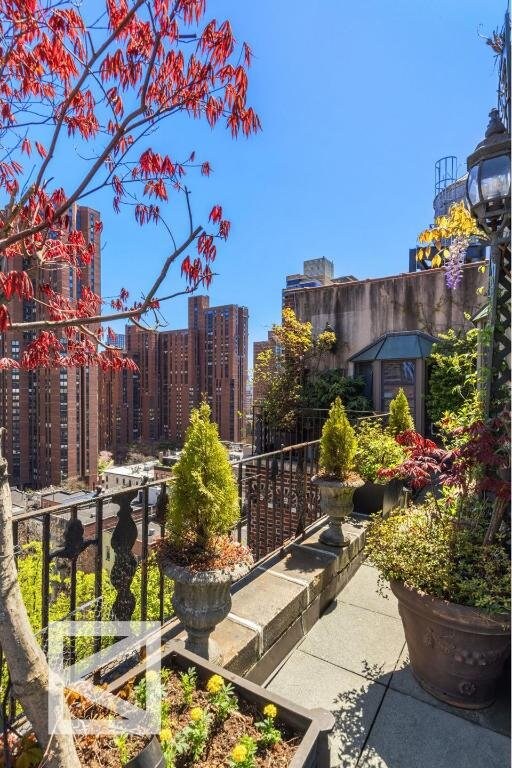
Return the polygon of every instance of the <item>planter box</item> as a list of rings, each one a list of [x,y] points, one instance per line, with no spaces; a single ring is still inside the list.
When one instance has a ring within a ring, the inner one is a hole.
[[[399,505],[402,492],[403,482],[398,480],[392,480],[387,483],[381,484],[367,482],[355,491],[353,499],[354,505],[354,511],[358,514],[370,515],[381,511],[385,514]]]
[[[162,648],[161,665],[179,671],[185,671],[192,666],[196,668],[199,680],[202,685],[214,674],[220,675],[228,682],[232,684],[238,697],[251,704],[256,704],[261,710],[266,703],[274,703],[279,710],[279,719],[299,735],[303,733],[301,742],[289,764],[289,768],[329,768],[330,762],[328,736],[334,726],[334,718],[331,713],[321,709],[307,710],[283,698],[220,667],[206,661],[202,658],[186,650],[178,643],[171,641]],[[121,689],[131,680],[144,674],[147,664],[143,662],[113,681],[108,687],[113,693]]]

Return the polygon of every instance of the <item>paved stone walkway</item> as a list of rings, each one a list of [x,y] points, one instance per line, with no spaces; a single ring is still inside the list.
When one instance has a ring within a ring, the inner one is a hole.
[[[364,564],[309,633],[293,651],[268,684],[268,688],[306,707],[323,707],[333,712],[337,724],[331,738],[331,766],[342,768],[485,768],[507,768],[510,764],[510,701],[504,683],[504,690],[494,707],[478,712],[459,710],[439,702],[424,691],[415,681],[410,670],[404,636],[395,598],[388,589],[385,598],[377,593],[377,571]]]

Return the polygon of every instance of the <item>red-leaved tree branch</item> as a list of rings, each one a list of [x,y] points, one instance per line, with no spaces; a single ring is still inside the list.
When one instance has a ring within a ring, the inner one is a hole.
[[[197,161],[194,151],[186,160],[155,152],[146,142],[177,113],[205,119],[212,127],[220,121],[235,135],[252,133],[259,128],[259,118],[247,103],[248,71],[252,54],[247,43],[237,47],[229,21],[205,20],[205,0],[136,0],[130,5],[124,0],[106,0],[103,14],[87,20],[72,3],[0,0],[0,189],[4,196],[0,216],[0,331],[32,331],[34,337],[19,359],[0,358],[0,368],[99,365],[103,368],[133,366],[110,342],[102,324],[119,319],[138,321],[169,298],[211,283],[217,241],[228,238],[230,227],[220,205],[213,205],[207,225],[194,224],[189,193],[183,177],[194,172],[210,175],[209,161]],[[170,248],[139,301],[131,301],[123,288],[109,306],[86,285],[74,301],[55,291],[48,276],[54,270],[69,266],[79,274],[94,259],[94,248],[73,225],[70,208],[108,186],[116,213],[127,208],[141,226],[159,223],[169,237]],[[83,175],[67,190],[54,182],[53,166],[65,147],[85,157]],[[178,243],[165,217],[165,206],[172,194],[182,194],[189,227],[188,236]],[[187,285],[181,290],[165,296],[159,292],[173,264],[178,261]],[[11,322],[13,302],[33,302],[38,311],[28,321]]]
[[[207,222],[194,222],[188,179],[195,174],[210,175],[210,163],[192,152],[186,159],[155,151],[150,142],[174,115],[206,120],[211,127],[223,123],[233,135],[250,134],[259,128],[259,118],[247,102],[249,46],[236,44],[229,21],[206,20],[206,0],[107,0],[100,14],[100,2],[79,4],[66,0],[0,0],[0,331],[6,343],[10,333],[24,334],[25,341],[20,356],[0,358],[0,369],[96,365],[113,369],[134,365],[112,345],[112,331],[103,325],[119,318],[138,323],[157,313],[161,302],[210,282],[218,241],[228,238],[230,226],[220,205],[213,205]],[[0,645],[9,670],[11,685],[45,753],[44,764],[51,768],[81,768],[71,735],[48,732],[48,664],[32,631],[19,586],[13,544],[12,509],[7,464],[1,453],[1,427],[0,431]],[[95,246],[85,238],[73,215],[74,206],[109,188],[115,212],[129,212],[139,225],[159,224],[170,245],[137,300],[131,300],[124,287],[108,301],[95,293],[87,278]],[[182,199],[186,235],[177,239],[166,216],[166,207],[176,195]],[[72,270],[83,286],[77,298],[58,288],[64,281],[55,279],[58,270]],[[183,281],[171,290],[163,284],[174,264],[180,267]],[[63,157],[69,165],[65,189],[59,176]]]

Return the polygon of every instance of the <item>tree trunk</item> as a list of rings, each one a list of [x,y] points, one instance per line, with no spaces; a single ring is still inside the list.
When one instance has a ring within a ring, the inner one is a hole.
[[[7,664],[15,697],[19,700],[26,716],[30,722],[41,746],[46,754],[45,764],[51,768],[80,768],[80,762],[77,755],[72,736],[53,734],[49,734],[48,721],[48,665],[44,654],[36,639],[30,624],[18,581],[14,553],[12,530],[12,504],[7,471],[7,463],[0,450],[0,642]]]

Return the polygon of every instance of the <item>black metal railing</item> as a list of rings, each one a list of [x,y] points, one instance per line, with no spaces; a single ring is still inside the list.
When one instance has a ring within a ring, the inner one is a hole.
[[[298,411],[293,428],[284,430],[274,425],[267,419],[259,406],[254,406],[253,410],[252,433],[252,449],[255,454],[273,451],[285,446],[289,446],[317,440],[321,437],[322,429],[330,409],[305,408]],[[373,411],[363,411],[349,410],[347,415],[352,424],[363,418],[380,418],[385,424],[388,413],[377,413]]]
[[[171,586],[160,570],[153,550],[158,540],[166,534],[166,511],[173,481],[156,480],[121,489],[108,489],[72,505],[55,505],[16,514],[13,521],[14,544],[20,584],[31,622],[46,651],[48,622],[65,619],[100,620],[156,620],[163,624],[172,616]],[[236,462],[233,467],[238,486],[241,517],[232,535],[250,548],[256,565],[271,553],[303,533],[320,515],[318,493],[309,481],[317,470],[318,444],[316,440]],[[0,715],[5,729],[19,711],[10,694],[8,672],[0,647]],[[73,663],[84,654],[99,650],[103,641],[100,636],[80,643],[71,637],[66,646],[66,662]]]
[[[319,439],[250,457],[237,462],[233,465],[237,476],[241,514],[241,519],[237,531],[238,540],[246,542],[251,551],[256,563],[303,533],[305,529],[321,516],[318,489],[311,484],[311,478],[318,470]]]

